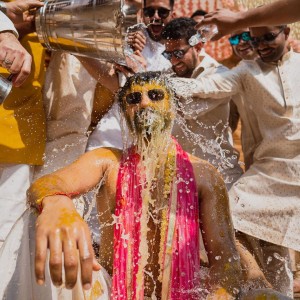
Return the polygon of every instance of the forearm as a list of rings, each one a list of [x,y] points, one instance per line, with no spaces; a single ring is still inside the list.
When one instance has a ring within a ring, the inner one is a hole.
[[[238,23],[237,23],[239,28],[255,27],[262,26],[281,25],[295,22],[300,20],[300,9],[299,0],[280,0],[275,2],[258,7],[241,13]]]
[[[96,80],[102,85],[109,89],[110,91],[114,93],[118,90],[119,86],[118,81],[118,76],[116,72],[112,63],[104,61],[77,56],[77,57],[92,77]]]
[[[176,95],[187,99],[189,98],[193,98],[193,100],[199,99],[200,102],[202,98],[203,99],[209,99],[209,101],[213,101],[221,99],[224,99],[224,102],[228,102],[228,97],[234,95],[238,92],[240,88],[239,81],[237,76],[232,76],[228,73],[230,72],[226,72],[196,79],[176,78],[172,78],[171,81],[173,87]]]

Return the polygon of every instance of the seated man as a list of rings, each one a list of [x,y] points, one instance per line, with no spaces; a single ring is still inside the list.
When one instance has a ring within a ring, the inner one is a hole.
[[[241,279],[241,269],[239,257],[235,246],[233,229],[229,213],[227,192],[223,181],[217,171],[208,163],[185,153],[171,135],[172,126],[175,117],[174,98],[165,78],[155,71],[135,75],[129,79],[118,95],[120,106],[132,136],[133,144],[124,151],[106,148],[101,148],[85,154],[79,160],[67,167],[37,180],[31,187],[28,194],[31,203],[37,205],[42,212],[37,220],[36,235],[36,277],[38,283],[43,284],[45,280],[45,267],[47,248],[50,248],[50,270],[53,284],[62,285],[62,253],[63,253],[66,287],[72,288],[77,281],[78,260],[77,256],[79,251],[83,287],[88,290],[91,286],[92,269],[97,270],[97,265],[93,261],[93,252],[89,232],[86,224],[79,216],[70,198],[74,195],[84,193],[102,181],[106,183],[100,188],[98,199],[99,219],[103,229],[100,248],[100,263],[112,277],[112,299],[140,299],[144,298],[171,299],[201,299],[207,289],[213,297],[231,296],[238,292]],[[201,229],[209,261],[209,275],[204,281],[200,273],[199,240],[199,225]]]
[[[243,283],[239,256],[235,245],[225,185],[217,171],[208,163],[185,153],[176,141],[170,136],[175,115],[173,94],[168,86],[167,79],[157,72],[148,72],[132,76],[120,91],[118,97],[122,112],[132,135],[133,144],[124,151],[108,148],[101,148],[85,154],[73,164],[50,175],[42,177],[32,185],[28,193],[29,199],[41,212],[36,224],[36,249],[35,270],[37,282],[42,285],[45,281],[45,265],[48,247],[50,251],[50,272],[53,283],[58,286],[62,284],[62,262],[64,260],[65,286],[71,290],[76,299],[85,299],[81,286],[89,292],[88,299],[108,300],[110,293],[112,299],[203,299],[209,294],[207,299],[235,299]],[[100,248],[100,262],[107,270],[112,277],[112,292],[109,291],[110,283],[103,267],[99,272],[99,266],[93,257],[91,240],[87,225],[78,214],[70,198],[74,195],[84,193],[100,183],[106,182],[100,187],[98,198],[99,217],[102,228],[102,236]],[[268,289],[251,291],[242,295],[240,299],[252,299],[251,295],[265,299],[288,299]],[[209,262],[209,269],[206,273],[203,266],[200,272],[199,241],[199,226],[201,230]],[[81,270],[81,284],[75,284],[78,276],[78,251]],[[246,252],[240,250],[240,254],[245,258]]]

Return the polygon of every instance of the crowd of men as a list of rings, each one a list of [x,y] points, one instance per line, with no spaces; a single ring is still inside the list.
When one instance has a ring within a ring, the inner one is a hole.
[[[2,75],[13,74],[13,90],[0,107],[0,262],[1,270],[0,296],[4,299],[142,299],[267,299],[291,299],[294,292],[300,292],[300,233],[299,176],[300,122],[298,78],[300,55],[291,49],[289,22],[300,19],[299,5],[293,0],[282,0],[240,14],[224,10],[208,13],[198,11],[191,17],[177,17],[173,0],[143,0],[140,19],[146,26],[128,34],[127,41],[139,66],[124,67],[111,62],[76,56],[63,52],[52,53],[49,66],[44,67],[46,53],[35,36],[33,11],[44,4],[35,0],[0,1],[0,22],[0,58]],[[222,64],[207,54],[203,42],[194,45],[189,42],[199,27],[208,24],[217,24],[219,32],[215,39],[227,33],[234,54]],[[232,135],[239,121],[241,125],[241,138],[244,166],[239,162],[239,153],[233,146]],[[27,201],[40,215],[36,218],[31,209],[27,210]],[[283,11],[280,18],[273,18],[278,7]]]

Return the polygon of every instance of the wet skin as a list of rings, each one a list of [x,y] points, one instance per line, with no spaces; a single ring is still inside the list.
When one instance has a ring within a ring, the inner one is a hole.
[[[50,260],[51,278],[56,285],[60,285],[62,281],[61,271],[62,267],[61,254],[64,249],[66,280],[66,287],[71,288],[75,285],[77,277],[78,260],[77,258],[79,249],[80,263],[83,270],[81,279],[86,288],[90,288],[92,271],[100,267],[93,260],[93,253],[90,236],[86,223],[79,217],[71,200],[65,196],[57,196],[44,197],[43,203],[43,213],[38,217],[36,232],[36,276],[38,283],[43,284],[47,248],[50,247]],[[240,286],[241,274],[240,261],[235,244],[232,224],[229,212],[228,197],[225,185],[218,172],[209,164],[203,160],[190,156],[196,180],[200,210],[200,219],[203,238],[209,261],[210,273],[210,287],[212,295],[217,294],[220,287],[224,287],[226,293]],[[86,153],[71,165],[52,174],[42,177],[33,184],[29,191],[29,198],[32,204],[40,198],[58,191],[67,193],[76,192],[83,194],[98,184],[103,177],[106,184],[101,187],[98,199],[98,206],[101,224],[112,224],[115,208],[116,182],[120,158],[122,153],[118,150],[102,148]],[[103,226],[100,254],[100,262],[112,275],[113,245],[113,226]],[[158,259],[159,245],[159,234],[155,235],[152,233],[160,231],[151,220],[148,225],[152,229],[147,236],[149,247],[153,255],[149,258],[151,262],[147,267],[157,279],[159,267]],[[150,106],[168,114],[170,105],[168,97],[155,105],[147,99],[147,93],[142,93],[143,99],[139,104],[133,105],[124,104],[128,120],[132,118],[134,113]],[[146,294],[150,296],[153,289],[153,282],[146,276],[145,280]],[[163,199],[154,188],[153,195],[157,199]],[[164,178],[157,178],[157,184],[161,186]],[[154,82],[146,87],[146,88],[155,87]],[[160,297],[160,290],[156,295]],[[216,256],[221,258],[216,260]]]

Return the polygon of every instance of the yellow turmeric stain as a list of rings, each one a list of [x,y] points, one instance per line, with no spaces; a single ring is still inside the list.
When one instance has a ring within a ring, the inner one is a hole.
[[[63,208],[61,211],[57,226],[69,225],[77,221],[82,221],[82,219],[80,215],[75,211],[74,210],[71,214],[67,209]]]

